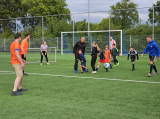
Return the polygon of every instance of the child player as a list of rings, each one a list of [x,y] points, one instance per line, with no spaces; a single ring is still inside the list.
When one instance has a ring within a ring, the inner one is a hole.
[[[111,51],[110,53],[109,46],[107,44],[105,47],[105,59],[107,64],[107,61],[110,65],[110,66],[112,70],[112,66],[110,62],[110,57]]]
[[[130,48],[130,51],[129,51],[127,60],[129,60],[129,56],[130,56],[132,64],[132,71],[134,71],[135,70],[134,63],[137,55],[137,61],[139,59],[138,54],[134,49],[134,47],[132,45]]]
[[[119,64],[118,60],[117,60],[116,56],[119,56],[119,53],[118,52],[115,44],[113,44],[113,48],[111,52],[112,56],[113,56],[113,60],[115,65],[113,66],[118,66]]]
[[[81,69],[81,73],[83,73],[83,68],[87,70],[88,73],[88,69],[84,66],[86,66],[86,60],[83,54],[81,49],[77,52],[79,53],[79,57],[81,62],[81,67],[80,65]],[[77,60],[79,60],[78,58]]]
[[[98,71],[98,70],[100,63],[104,62],[103,63],[103,65],[104,67],[106,62],[103,52],[99,46],[100,51],[99,51],[98,55],[100,58],[97,65],[96,71]],[[108,68],[106,68],[106,72],[108,72]]]

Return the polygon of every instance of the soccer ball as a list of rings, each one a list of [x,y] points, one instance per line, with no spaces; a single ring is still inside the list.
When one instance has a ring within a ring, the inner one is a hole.
[[[110,66],[110,64],[109,63],[105,63],[105,68],[109,68]]]

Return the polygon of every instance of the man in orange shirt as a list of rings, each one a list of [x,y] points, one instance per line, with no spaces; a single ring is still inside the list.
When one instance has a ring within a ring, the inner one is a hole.
[[[10,46],[11,58],[11,64],[15,72],[17,77],[16,78],[14,83],[14,87],[12,93],[11,91],[11,95],[22,95],[22,94],[18,92],[22,91],[27,91],[27,89],[22,88],[22,79],[23,75],[22,68],[26,67],[25,66],[24,63],[25,65],[25,60],[21,59],[21,53],[20,55],[21,48],[19,44],[19,43],[21,40],[21,35],[20,33],[16,33],[15,36],[15,41],[12,42]],[[18,91],[17,90],[18,87]]]
[[[28,41],[30,38],[30,34],[28,32],[26,35],[25,33],[25,38],[21,43],[21,50],[22,48],[21,52],[22,60],[23,58],[26,62],[26,55],[28,48]],[[23,75],[27,75],[28,74],[24,73],[24,68],[23,70]]]
[[[107,62],[111,65],[110,66],[112,70],[112,66],[110,62],[110,57],[111,51],[110,53],[109,46],[107,44],[105,47],[105,54],[106,64]]]

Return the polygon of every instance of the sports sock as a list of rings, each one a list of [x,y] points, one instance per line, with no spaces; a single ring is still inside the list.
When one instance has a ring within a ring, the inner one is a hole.
[[[153,67],[156,73],[157,73],[157,70],[155,65],[153,65]]]
[[[132,64],[133,70],[134,68],[134,64]]]
[[[112,67],[112,65],[110,64],[111,69]]]
[[[106,71],[108,71],[108,68],[106,68]]]
[[[96,71],[98,71],[98,68],[96,68]]]
[[[150,73],[152,73],[153,65],[150,65]]]
[[[24,74],[24,69],[23,72]]]

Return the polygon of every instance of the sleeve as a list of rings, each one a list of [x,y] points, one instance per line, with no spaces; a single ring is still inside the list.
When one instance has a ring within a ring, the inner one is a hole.
[[[127,60],[129,60],[130,52],[130,50],[128,54]]]
[[[148,43],[146,47],[146,48],[143,53],[144,55],[147,51],[148,53]]]
[[[25,44],[24,39],[21,43],[21,46],[25,46]]]
[[[157,43],[154,43],[154,46],[157,52],[157,55],[159,58],[160,50]]]
[[[114,39],[114,44],[116,44],[116,41]]]
[[[20,51],[20,48],[18,43],[16,43],[14,49],[15,50],[16,50]]]
[[[73,53],[76,53],[76,49],[78,45],[78,41],[74,46],[73,49]]]
[[[137,51],[135,51],[135,52],[137,59],[138,61],[139,59],[139,57]]]
[[[86,43],[83,49],[82,53],[85,54],[85,51]]]

